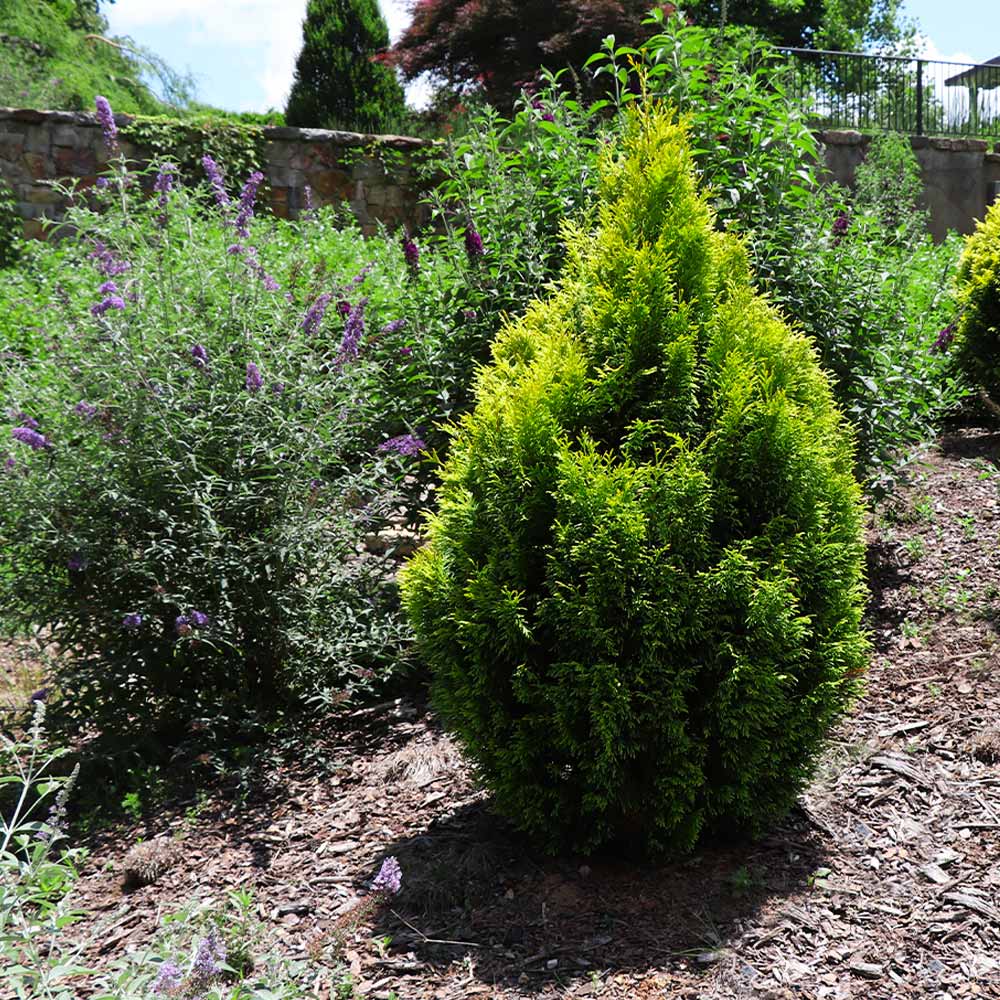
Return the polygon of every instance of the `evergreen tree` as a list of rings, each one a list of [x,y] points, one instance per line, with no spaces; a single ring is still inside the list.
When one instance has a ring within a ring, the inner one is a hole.
[[[375,56],[389,45],[388,28],[375,0],[309,0],[303,31],[303,45],[297,60],[294,80],[286,110],[286,123],[296,126],[338,128],[372,132],[383,131],[405,112],[403,91],[392,69],[375,61]]]

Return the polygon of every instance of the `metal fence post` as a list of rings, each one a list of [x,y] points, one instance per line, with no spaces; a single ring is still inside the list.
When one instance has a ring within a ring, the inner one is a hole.
[[[916,134],[920,136],[924,135],[924,113],[923,60],[917,58],[916,91],[916,99],[917,103],[916,116]]]

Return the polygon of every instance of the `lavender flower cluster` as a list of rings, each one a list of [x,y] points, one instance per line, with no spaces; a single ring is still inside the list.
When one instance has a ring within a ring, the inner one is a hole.
[[[219,981],[226,971],[227,949],[217,930],[213,928],[206,937],[200,941],[188,972],[186,976],[180,965],[171,959],[162,963],[150,988],[154,996],[178,998],[200,998]]]
[[[412,457],[417,455],[426,447],[426,443],[421,439],[411,434],[407,433],[389,439],[381,443],[378,447],[379,452],[395,452],[404,457]]]
[[[342,362],[355,359],[359,356],[362,342],[365,334],[364,314],[368,299],[363,297],[355,306],[349,306],[342,339],[338,355],[338,361]]]
[[[106,97],[99,95],[95,97],[96,116],[102,129],[105,144],[110,152],[118,152],[118,135],[117,128],[109,101]]]
[[[175,172],[177,168],[166,162],[161,167],[154,182],[153,189],[158,196],[158,206],[161,211],[156,221],[160,229],[166,228],[168,220],[167,210],[169,205],[169,195],[173,188]]]

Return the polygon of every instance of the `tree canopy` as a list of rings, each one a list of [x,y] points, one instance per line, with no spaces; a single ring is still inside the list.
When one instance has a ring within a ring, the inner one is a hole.
[[[509,108],[522,86],[536,79],[541,66],[555,71],[566,66],[579,69],[607,35],[613,34],[619,45],[635,45],[644,37],[643,19],[652,5],[651,0],[535,0],[530,5],[512,0],[422,0],[413,7],[411,23],[386,58],[409,81],[425,73],[457,92],[480,91],[495,107]],[[707,27],[729,24],[752,26],[776,44],[856,50],[866,46],[886,47],[896,45],[913,32],[900,21],[900,0],[702,0],[680,5],[692,20]],[[671,12],[679,5],[661,4]]]

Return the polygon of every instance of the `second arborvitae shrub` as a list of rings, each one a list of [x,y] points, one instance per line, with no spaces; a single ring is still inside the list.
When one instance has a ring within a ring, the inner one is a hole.
[[[744,248],[731,236],[713,232],[711,213],[697,192],[684,130],[664,111],[634,113],[621,151],[604,153],[597,229],[570,235],[569,262],[552,293],[504,329],[477,384],[477,407],[457,427],[427,545],[404,571],[404,601],[433,674],[436,704],[477,765],[499,808],[548,848],[590,850],[614,840],[647,851],[688,850],[705,830],[755,830],[790,807],[810,772],[825,733],[856,693],[866,654],[860,627],[862,547],[859,490],[853,478],[850,441],[812,348],[750,286]]]
[[[960,261],[956,282],[956,290],[960,316],[955,331],[955,350],[959,365],[973,382],[982,388],[994,404],[1000,404],[1000,201],[994,203],[968,240]]]

